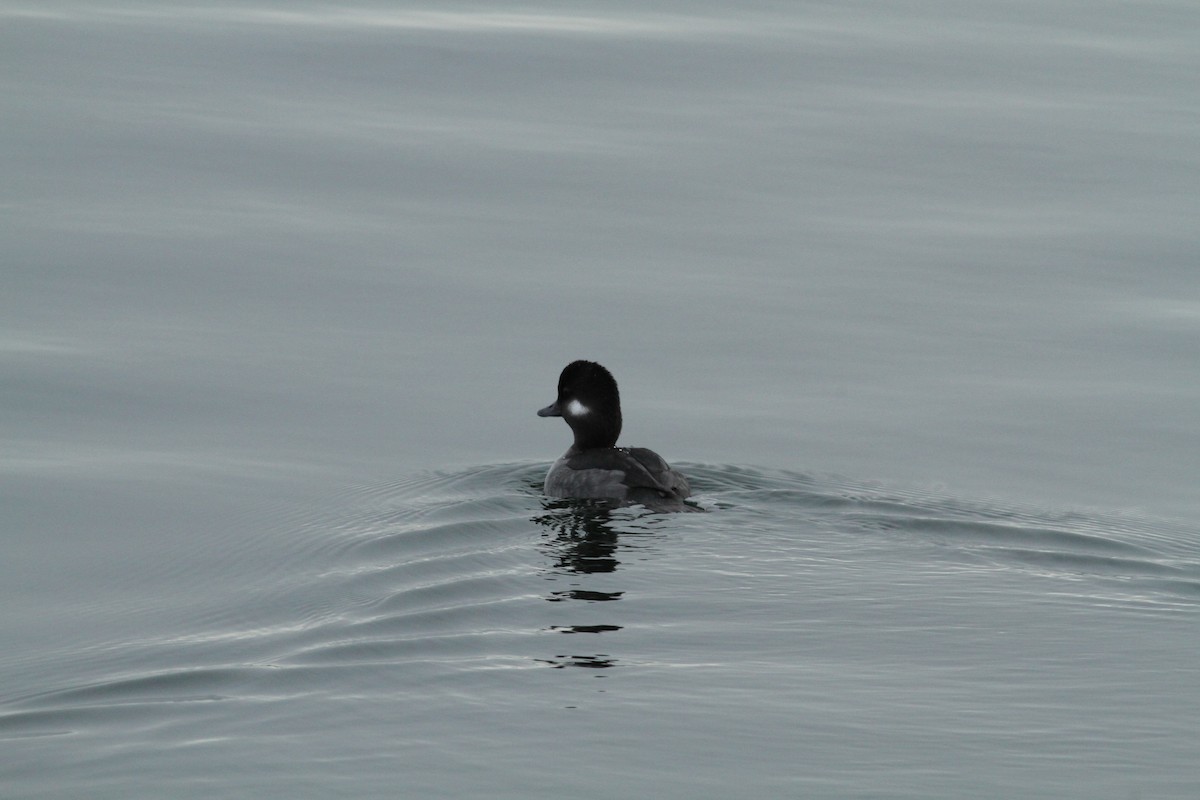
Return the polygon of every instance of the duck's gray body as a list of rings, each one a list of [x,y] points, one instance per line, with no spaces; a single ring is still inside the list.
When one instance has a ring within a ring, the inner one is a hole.
[[[685,476],[674,470],[655,452],[646,448],[599,448],[578,450],[573,446],[553,464],[545,479],[544,492],[550,497],[600,499],[612,501],[614,505],[643,505],[654,510],[665,511],[683,510],[683,500],[690,495],[690,486]]]

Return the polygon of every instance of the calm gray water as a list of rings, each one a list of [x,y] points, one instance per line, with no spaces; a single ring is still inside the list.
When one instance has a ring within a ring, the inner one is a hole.
[[[81,3],[16,1],[0,4],[0,528],[0,795],[6,798],[439,797],[1195,798],[1200,795],[1200,234],[1200,9],[1190,2],[749,4],[503,4]],[[536,418],[565,362],[583,356],[604,362],[622,383],[627,443],[653,447],[691,476],[703,514],[595,513],[542,498],[539,481],[570,438],[562,421]]]

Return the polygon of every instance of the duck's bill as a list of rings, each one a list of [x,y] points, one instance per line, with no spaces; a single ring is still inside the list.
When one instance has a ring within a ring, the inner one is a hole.
[[[562,414],[557,401],[537,411],[537,415],[540,417],[560,417]]]

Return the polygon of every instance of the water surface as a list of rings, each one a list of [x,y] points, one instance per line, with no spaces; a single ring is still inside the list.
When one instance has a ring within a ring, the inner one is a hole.
[[[450,5],[114,2],[8,2],[0,12],[3,178],[0,182],[0,529],[0,686],[4,797],[424,796],[1197,797],[1196,656],[1200,290],[1197,12],[1189,3],[757,4]],[[540,476],[569,440],[562,422],[535,418],[564,363],[579,357],[605,362],[622,384],[627,444],[651,446],[692,477],[704,515],[591,514],[541,497]]]

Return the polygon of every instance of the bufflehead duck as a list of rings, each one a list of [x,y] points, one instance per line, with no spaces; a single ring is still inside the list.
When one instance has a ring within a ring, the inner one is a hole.
[[[610,372],[598,363],[578,359],[566,366],[560,375],[556,402],[536,412],[541,417],[563,417],[574,433],[574,443],[552,466],[545,479],[544,492],[551,497],[609,500],[613,506],[641,504],[655,511],[681,511],[690,508],[682,502],[690,493],[689,483],[683,475],[673,469],[654,451],[644,448],[615,447],[622,425],[618,387]]]

